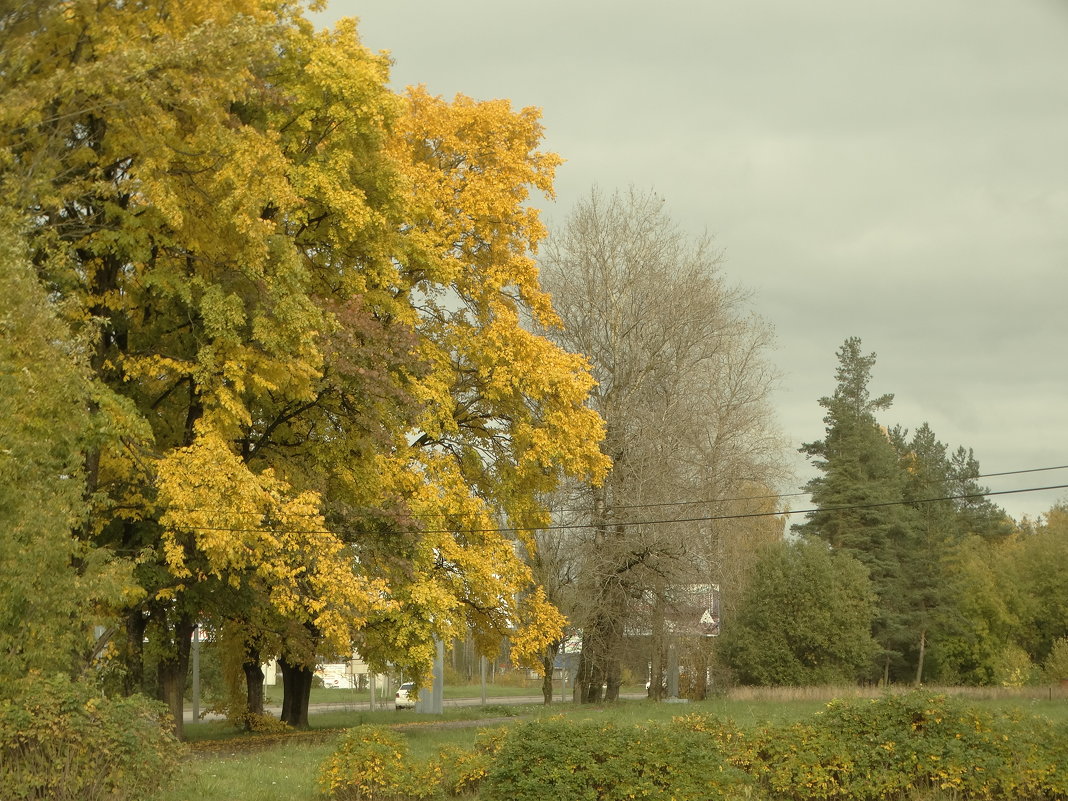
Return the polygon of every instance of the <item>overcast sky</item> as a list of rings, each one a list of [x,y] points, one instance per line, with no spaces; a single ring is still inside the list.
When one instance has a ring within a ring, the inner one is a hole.
[[[772,357],[784,375],[775,403],[782,431],[793,446],[824,436],[819,397],[833,392],[837,347],[854,334],[878,356],[871,391],[897,396],[881,422],[914,429],[926,420],[942,442],[974,448],[984,473],[1068,465],[1068,313],[1068,2],[1064,0],[678,0],[520,3],[507,0],[331,0],[319,23],[356,15],[365,45],[392,53],[394,88],[422,82],[435,94],[508,99],[543,109],[547,148],[568,159],[558,173],[556,203],[538,202],[552,226],[592,187],[653,189],[667,200],[668,211],[688,232],[711,234],[725,254],[727,278],[754,291],[753,309],[775,326],[778,342]],[[1068,489],[994,497],[1014,517],[1041,514]],[[1068,469],[984,480],[994,491],[1068,483]],[[798,483],[813,474],[798,455]]]

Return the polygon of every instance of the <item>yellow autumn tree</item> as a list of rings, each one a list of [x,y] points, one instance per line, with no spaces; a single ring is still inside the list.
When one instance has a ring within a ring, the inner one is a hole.
[[[396,389],[371,408],[344,408],[372,382],[359,381],[364,364],[346,364],[362,333],[372,337],[389,326],[376,317],[397,316],[390,244],[375,239],[399,230],[400,197],[389,160],[376,155],[397,100],[384,88],[385,61],[358,47],[351,26],[320,36],[284,2],[181,3],[132,4],[104,2],[41,3],[14,11],[3,30],[3,110],[0,115],[0,163],[6,196],[34,220],[30,240],[42,284],[61,298],[67,322],[90,343],[90,367],[106,389],[88,411],[111,438],[86,455],[92,514],[83,534],[135,560],[147,599],[125,610],[127,690],[144,686],[142,644],[147,636],[155,656],[159,691],[179,714],[191,630],[198,617],[241,618],[247,610],[219,607],[220,589],[240,585],[260,590],[240,597],[307,624],[320,642],[348,648],[369,604],[389,605],[373,582],[354,570],[350,544],[322,521],[314,465],[327,456],[314,448],[303,459],[281,458],[268,444],[292,451],[306,441],[339,441],[320,426],[327,419],[348,443],[378,431],[377,413],[393,426]],[[329,397],[339,405],[300,427],[295,421]],[[328,370],[350,379],[343,394],[329,380]],[[343,329],[361,311],[365,332]]]
[[[559,636],[562,619],[540,592],[524,593],[531,583],[530,571],[517,554],[514,539],[532,546],[531,531],[548,521],[542,501],[563,474],[598,478],[607,466],[597,447],[603,435],[602,420],[584,404],[592,383],[584,360],[532,333],[526,321],[548,326],[558,323],[549,298],[539,287],[534,253],[546,233],[536,209],[526,204],[531,191],[552,195],[552,178],[560,157],[537,149],[543,134],[537,109],[513,110],[506,100],[479,102],[460,95],[450,102],[411,87],[389,148],[409,182],[413,214],[409,235],[418,307],[419,354],[430,370],[416,388],[423,407],[416,422],[414,444],[388,473],[410,477],[413,514],[422,522],[421,559],[426,584],[404,599],[406,607],[426,610],[406,623],[442,636],[462,636],[459,625],[473,625],[475,637],[488,652],[495,651],[500,632],[512,634],[514,655],[531,664],[542,647]],[[434,598],[449,599],[464,615],[434,604]]]
[[[524,314],[545,325],[554,319],[548,299],[538,288],[532,253],[544,231],[527,201],[530,190],[549,192],[557,158],[537,151],[541,133],[536,112],[459,98],[450,104],[416,90],[401,98],[386,89],[388,61],[360,46],[352,21],[318,33],[289,1],[74,0],[26,4],[6,12],[0,34],[0,177],[6,203],[30,222],[27,240],[41,285],[56,299],[65,323],[87,346],[87,363],[99,388],[85,408],[100,436],[84,455],[89,514],[77,534],[134,562],[144,598],[119,610],[126,691],[155,684],[179,721],[191,633],[198,620],[229,631],[264,631],[244,638],[251,660],[280,655],[304,700],[290,722],[306,721],[306,691],[317,658],[359,647],[375,659],[425,671],[432,640],[472,625],[488,651],[500,633],[511,632],[522,655],[556,634],[560,617],[537,592],[506,531],[543,521],[539,499],[564,473],[598,475],[600,420],[583,405],[591,383],[583,363],[526,330]],[[146,638],[157,676],[144,675]]]

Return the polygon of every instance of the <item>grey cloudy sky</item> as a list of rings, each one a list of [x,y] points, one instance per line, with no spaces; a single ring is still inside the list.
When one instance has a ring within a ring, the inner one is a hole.
[[[927,420],[942,442],[974,448],[985,473],[1067,464],[1068,222],[1068,1],[1056,0],[707,0],[700,2],[444,0],[332,0],[320,23],[356,15],[365,45],[392,52],[394,87],[423,82],[434,94],[497,98],[542,108],[548,148],[568,159],[558,173],[556,203],[542,203],[549,224],[560,221],[589,187],[656,189],[679,224],[696,235],[707,230],[726,254],[726,277],[754,291],[753,309],[774,324],[779,341],[772,357],[784,375],[775,403],[783,433],[794,446],[824,434],[819,397],[833,392],[836,349],[852,334],[878,355],[871,391],[897,396],[882,422],[914,428]],[[1041,514],[1068,490],[995,497],[1014,516]],[[994,491],[1068,483],[1068,470],[985,480]],[[798,456],[798,482],[812,474]]]

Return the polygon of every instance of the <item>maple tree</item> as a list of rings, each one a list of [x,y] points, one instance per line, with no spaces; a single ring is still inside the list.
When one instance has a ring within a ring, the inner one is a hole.
[[[438,569],[421,571],[434,586],[414,586],[404,605],[417,609],[448,586],[447,596],[463,604],[483,649],[505,628],[511,632],[513,656],[529,662],[558,633],[560,618],[539,592],[523,595],[517,591],[530,581],[529,569],[516,558],[514,545],[496,531],[502,523],[530,545],[530,532],[548,519],[539,499],[554,488],[562,473],[599,479],[608,464],[596,447],[604,433],[601,418],[584,404],[592,385],[584,358],[570,354],[522,325],[524,314],[544,325],[559,325],[548,296],[541,290],[532,253],[546,233],[535,210],[523,205],[531,188],[548,194],[558,157],[534,150],[542,133],[536,109],[513,112],[506,101],[477,102],[460,95],[450,103],[417,88],[409,89],[392,148],[410,183],[414,215],[410,237],[419,247],[415,268],[420,356],[431,369],[418,385],[423,408],[417,419],[414,447],[403,456],[419,479],[411,504],[413,513],[427,521],[422,558],[436,560]],[[437,615],[438,635],[456,636],[463,618]],[[429,608],[421,620],[425,628],[431,619]],[[501,603],[508,598],[518,599],[515,606]]]
[[[198,620],[231,632],[249,659],[277,654],[298,698],[288,720],[306,723],[306,692],[317,659],[358,647],[377,665],[389,660],[418,677],[429,662],[433,640],[472,626],[487,653],[507,631],[520,659],[534,653],[561,625],[501,527],[528,527],[543,519],[539,499],[565,473],[595,477],[604,470],[600,419],[583,405],[591,384],[584,362],[523,328],[523,315],[554,322],[531,255],[544,231],[527,201],[530,188],[549,193],[557,157],[537,151],[541,133],[536,110],[513,111],[507,102],[442,101],[416,89],[401,98],[386,89],[387,60],[362,48],[351,20],[317,33],[292,3],[239,1],[46,3],[11,11],[3,29],[0,181],[12,206],[32,221],[27,238],[40,283],[56,298],[66,324],[87,343],[87,366],[101,387],[86,412],[105,436],[84,451],[88,516],[78,535],[134,561],[144,599],[124,607],[126,690],[142,687],[145,637],[158,657],[158,684],[179,725],[191,631]]]

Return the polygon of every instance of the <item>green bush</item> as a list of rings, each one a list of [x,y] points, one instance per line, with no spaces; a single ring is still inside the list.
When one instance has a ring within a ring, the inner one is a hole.
[[[1064,680],[1068,680],[1068,638],[1063,637],[1054,641],[1050,652],[1043,664],[1044,677],[1049,683],[1057,684]]]
[[[634,798],[714,801],[741,796],[750,781],[746,775],[727,763],[716,740],[685,726],[670,723],[627,727],[606,723],[551,720],[521,724],[508,730],[484,781],[482,797],[512,801],[542,801],[547,798],[565,798],[571,801],[621,801]]]
[[[33,674],[7,689],[0,703],[0,783],[6,800],[49,799],[56,801],[119,801],[142,799],[156,792],[176,772],[182,748],[164,722],[166,711],[163,706],[142,697],[103,699],[94,688],[61,675],[47,678]]]
[[[841,799],[877,801],[901,798],[917,793],[942,793],[961,799],[1022,798],[1035,799],[1065,798],[1065,756],[1068,752],[1066,730],[1040,718],[1018,718],[979,711],[958,700],[922,691],[870,700],[835,701],[809,722],[764,728],[736,742],[730,760],[756,777],[769,797],[785,799]]]
[[[958,700],[922,691],[867,700],[834,701],[807,721],[747,730],[709,715],[691,714],[663,723],[633,725],[552,718],[479,732],[473,750],[448,745],[427,761],[410,761],[405,740],[387,729],[365,725],[350,731],[321,769],[321,788],[339,801],[373,801],[453,797],[476,792],[487,801],[542,801],[551,797],[576,801],[627,801],[631,799],[691,801],[748,798],[793,799],[797,801],[896,801],[913,798],[994,799],[1022,798],[1049,801],[1068,799],[1068,724],[1014,714],[990,714]]]

